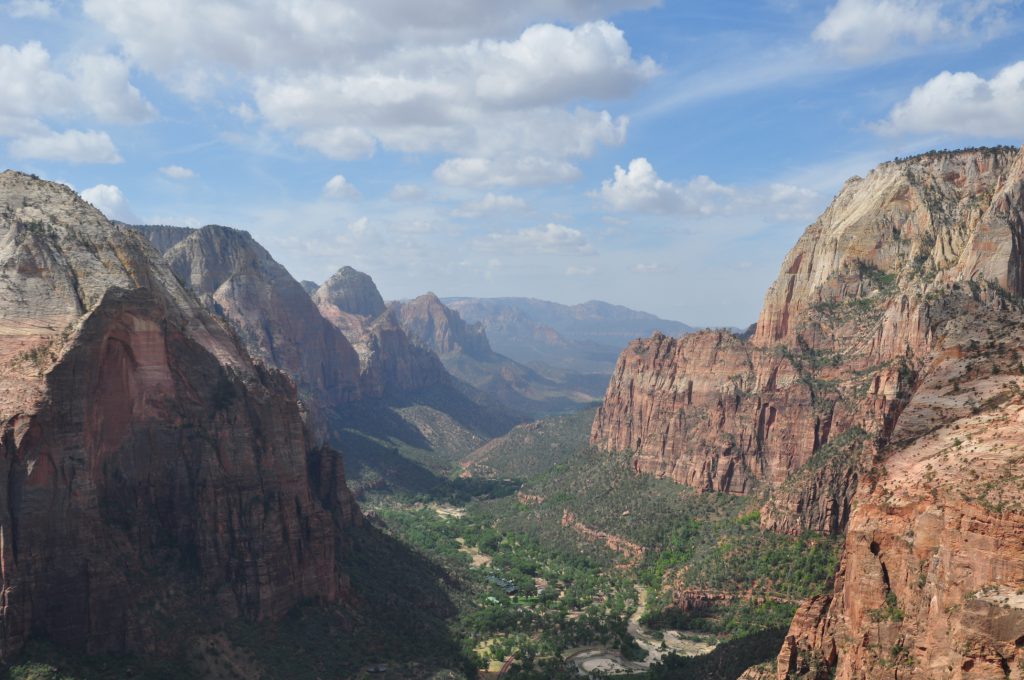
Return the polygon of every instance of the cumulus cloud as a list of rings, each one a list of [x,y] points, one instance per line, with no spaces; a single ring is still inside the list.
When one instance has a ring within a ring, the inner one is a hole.
[[[507,195],[501,195],[488,192],[484,197],[475,201],[469,201],[459,208],[453,211],[453,215],[458,217],[473,218],[489,213],[522,210],[527,208],[526,202],[518,197]]]
[[[537,253],[544,254],[592,254],[594,250],[580,230],[555,223],[549,223],[540,227],[525,228],[514,232],[491,233],[476,243],[483,250],[508,253],[529,254]]]
[[[1024,137],[1024,60],[1004,68],[988,81],[972,72],[943,72],[912,91],[909,97],[895,106],[887,119],[876,126],[878,131],[889,134],[912,133],[951,133],[982,137]]]
[[[358,191],[343,175],[339,174],[330,178],[324,185],[323,192],[326,196],[337,198],[351,198],[359,195]]]
[[[80,192],[82,198],[101,211],[108,219],[117,220],[131,224],[136,224],[140,221],[131,209],[122,191],[116,185],[100,184]]]
[[[186,94],[201,95],[232,71],[250,74],[280,70],[304,70],[326,64],[348,66],[367,63],[394,53],[396,44],[411,49],[471,43],[482,36],[511,39],[525,26],[546,22],[577,23],[591,21],[622,10],[646,8],[660,4],[660,0],[523,0],[505,5],[497,12],[492,0],[441,0],[427,4],[419,0],[348,0],[337,2],[283,2],[279,0],[168,0],[158,3],[126,3],[119,0],[84,0],[84,12],[118,38],[124,51],[135,61]]]
[[[123,160],[109,136],[106,132],[69,130],[61,133],[53,132],[25,135],[14,139],[8,147],[12,156],[23,159],[32,159],[62,161],[73,163],[101,163],[108,164],[119,163]]]
[[[700,176],[683,185],[677,184],[661,179],[646,158],[638,158],[631,161],[626,169],[616,165],[612,180],[605,180],[598,195],[612,210],[645,212],[669,214],[674,213],[707,215],[722,211],[736,195],[735,189],[718,184],[706,176]]]
[[[887,57],[893,51],[905,51],[911,45],[919,46],[942,39],[971,37],[995,33],[1003,26],[1004,15],[998,6],[1007,4],[1007,0],[975,0],[971,1],[937,0],[839,0],[830,10],[825,18],[814,30],[812,37],[848,59],[860,61]]]
[[[168,178],[179,180],[185,180],[193,178],[195,174],[193,170],[177,165],[171,165],[160,168],[160,172]]]
[[[52,63],[48,52],[39,42],[29,42],[19,48],[9,45],[0,45],[0,80],[4,85],[4,96],[0,98],[0,135],[13,138],[10,147],[12,154],[18,157],[77,162],[118,163],[121,159],[107,132],[70,130],[60,133],[50,130],[49,121],[55,119],[63,121],[85,118],[97,122],[129,123],[150,120],[156,111],[130,82],[128,65],[112,55],[83,55],[73,60],[67,72],[57,69]]]
[[[257,119],[301,145],[338,160],[369,158],[381,149],[409,153],[446,153],[460,159],[483,159],[500,165],[501,177],[493,181],[459,179],[457,168],[439,167],[439,177],[453,177],[455,183],[496,186],[561,181],[576,174],[567,158],[590,156],[598,146],[623,143],[629,120],[577,104],[624,97],[657,75],[658,67],[649,57],[635,56],[622,30],[599,17],[616,10],[649,7],[658,0],[523,0],[495,12],[491,2],[444,0],[439,4],[404,0],[284,3],[279,0],[170,0],[164,3],[124,3],[117,0],[85,0],[85,12],[115,35],[126,55],[178,91],[200,98],[225,81],[243,85],[255,106],[239,105],[232,109],[245,120]],[[546,164],[546,171],[527,178],[500,157],[511,154],[536,157],[525,165]],[[553,22],[581,22],[568,27]]]
[[[807,188],[787,183],[773,183],[768,186],[767,202],[776,220],[813,219],[820,211],[820,197],[818,193]]]

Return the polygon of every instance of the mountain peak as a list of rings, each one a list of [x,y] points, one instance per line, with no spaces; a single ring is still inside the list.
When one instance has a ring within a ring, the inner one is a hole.
[[[371,276],[345,265],[319,287],[313,296],[318,305],[328,304],[345,313],[366,317],[377,317],[385,311],[386,305]]]

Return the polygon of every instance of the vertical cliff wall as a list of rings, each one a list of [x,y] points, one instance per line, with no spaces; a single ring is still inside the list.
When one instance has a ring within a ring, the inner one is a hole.
[[[764,527],[781,531],[841,531],[849,520],[853,496],[863,471],[887,444],[948,321],[935,312],[935,302],[953,283],[973,281],[1013,295],[1019,294],[1019,249],[1012,214],[1001,197],[1019,173],[1019,151],[1002,148],[935,154],[884,164],[865,177],[850,180],[819,220],[810,226],[784,261],[779,277],[769,290],[753,337],[744,340],[722,332],[702,332],[678,340],[661,336],[634,342],[621,356],[592,430],[592,442],[601,448],[632,451],[637,470],[665,476],[703,490],[748,494],[756,488],[768,495],[762,518]]]
[[[278,617],[307,597],[339,602],[347,598],[348,580],[342,566],[348,527],[360,521],[336,453],[314,446],[301,420],[293,384],[282,374],[255,366],[224,324],[209,314],[179,282],[141,235],[109,223],[68,188],[14,172],[0,173],[0,476],[0,657],[15,653],[31,634],[94,651],[153,649],[163,644],[161,625],[187,602],[199,603],[214,616],[243,616],[254,620]]]

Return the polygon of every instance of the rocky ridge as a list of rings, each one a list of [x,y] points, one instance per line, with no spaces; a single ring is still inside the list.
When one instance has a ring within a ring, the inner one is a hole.
[[[176,276],[198,296],[210,310],[226,319],[252,356],[286,372],[297,384],[304,404],[314,415],[313,420],[322,436],[330,412],[361,397],[358,356],[345,336],[324,320],[304,289],[248,232],[210,224],[200,229],[164,227],[134,227],[146,235],[155,246],[162,249],[164,259]]]
[[[382,297],[370,276],[346,265],[311,294],[314,303],[322,316],[342,332],[351,341],[359,356],[362,386],[365,394],[376,397],[393,396],[434,386],[451,386],[452,379],[436,354],[411,340],[394,315],[386,306]]]
[[[0,174],[0,409],[3,485],[0,509],[0,658],[15,654],[31,635],[92,651],[137,651],[158,649],[175,639],[167,627],[190,603],[227,617],[240,616],[253,620],[278,618],[303,599],[344,602],[350,597],[343,562],[349,528],[361,521],[346,485],[339,456],[316,445],[303,423],[292,384],[284,375],[253,363],[230,330],[185,290],[149,243],[134,231],[115,226],[66,187],[9,170]]]
[[[1024,497],[1021,488],[1024,349],[1020,243],[1024,230],[1024,153],[1003,149],[932,155],[889,165],[919,176],[923,168],[938,166],[949,180],[969,190],[980,186],[969,175],[952,173],[956,160],[977,168],[990,168],[999,178],[958,211],[947,194],[935,192],[936,240],[918,280],[899,284],[905,291],[905,308],[915,316],[929,341],[921,355],[916,389],[894,427],[888,444],[859,482],[834,595],[805,603],[794,621],[777,664],[778,678],[1024,678],[1024,542]]]
[[[865,177],[850,180],[823,215],[796,243],[769,294],[751,340],[705,332],[677,341],[658,337],[634,344],[622,357],[592,432],[595,444],[634,451],[635,466],[703,489],[766,494],[761,525],[774,530],[847,532],[834,595],[805,602],[798,612],[776,666],[777,677],[898,678],[1021,677],[1024,607],[1015,594],[1024,588],[1024,498],[1018,485],[1022,357],[1024,353],[1020,243],[1024,233],[1024,153],[1010,147],[934,153],[884,164]]]
[[[779,277],[769,291],[754,336],[747,341],[729,333],[705,331],[677,340],[660,336],[636,342],[623,353],[592,431],[592,442],[604,448],[633,451],[636,469],[668,477],[699,489],[738,493],[769,489],[772,494],[762,514],[764,527],[793,533],[807,529],[836,533],[845,527],[863,464],[885,446],[919,379],[918,372],[937,335],[919,295],[908,297],[932,268],[942,271],[943,282],[979,274],[974,268],[992,264],[977,257],[984,247],[979,226],[992,195],[1004,181],[1017,151],[1003,149],[933,156],[912,162],[885,164],[865,178],[851,180],[815,224],[809,227],[785,260]],[[958,274],[947,269],[954,252],[967,247],[975,253]]]

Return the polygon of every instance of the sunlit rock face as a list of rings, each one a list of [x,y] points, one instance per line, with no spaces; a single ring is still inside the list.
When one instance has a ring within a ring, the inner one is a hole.
[[[151,650],[167,644],[168,624],[187,607],[200,606],[212,616],[274,619],[302,600],[344,601],[348,596],[348,580],[342,565],[349,528],[361,520],[346,486],[339,456],[315,444],[302,420],[293,383],[283,374],[254,364],[229,327],[195,300],[140,233],[111,224],[67,187],[13,172],[0,173],[0,413],[4,483],[0,489],[0,654],[7,658],[33,634],[92,651]]]
[[[1021,484],[1024,432],[1024,324],[1021,245],[1024,240],[1024,154],[1012,148],[935,153],[882,165],[865,178],[851,180],[822,217],[808,229],[788,257],[769,292],[754,336],[747,342],[712,334],[677,342],[655,337],[626,352],[593,431],[596,444],[633,450],[638,467],[693,483],[692,469],[734,467],[745,473],[696,478],[697,486],[743,493],[753,488],[733,481],[755,479],[768,495],[761,523],[780,530],[847,528],[844,551],[833,595],[808,601],[799,609],[777,663],[777,678],[1018,678],[1024,658],[1024,493]],[[781,427],[788,437],[772,441],[770,431]],[[758,417],[766,407],[774,418]]]
[[[1016,191],[1022,161],[1017,149],[1004,148],[933,154],[884,164],[865,177],[850,180],[823,215],[806,231],[784,261],[779,277],[769,290],[755,331],[748,340],[723,332],[703,332],[677,339],[658,335],[632,344],[621,356],[592,430],[592,442],[601,448],[632,451],[637,470],[671,478],[699,489],[744,494],[757,490],[768,494],[761,524],[773,530],[840,532],[850,519],[853,495],[865,469],[889,440],[943,334],[959,309],[947,302],[968,295],[980,306],[1004,305],[1003,297],[1020,295],[1020,206]]]

